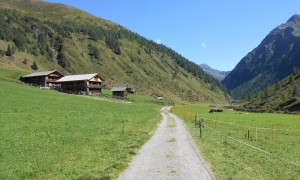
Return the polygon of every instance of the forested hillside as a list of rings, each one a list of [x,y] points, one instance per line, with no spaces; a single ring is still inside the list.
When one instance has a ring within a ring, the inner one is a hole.
[[[247,98],[242,102],[243,106],[246,110],[261,111],[266,111],[270,112],[275,111],[296,112],[300,112],[300,69],[294,69],[294,72],[289,76],[269,87],[265,90],[261,92]]]
[[[108,87],[129,83],[134,85],[137,92],[154,96],[159,94],[171,99],[179,99],[189,101],[201,101],[205,102],[210,101],[220,102],[225,100],[226,93],[224,88],[217,80],[206,74],[203,71],[198,65],[188,60],[171,49],[163,45],[158,44],[114,23],[93,16],[74,8],[59,4],[54,4],[37,1],[22,0],[18,1],[0,0],[0,65],[5,68],[11,68],[35,71],[52,69],[56,69],[66,75],[71,74],[87,73],[98,72],[108,83]]]

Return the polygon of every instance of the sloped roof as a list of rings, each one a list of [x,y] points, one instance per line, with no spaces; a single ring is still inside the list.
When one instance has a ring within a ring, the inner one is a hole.
[[[116,91],[124,91],[128,88],[126,87],[113,87],[111,91],[115,92]]]
[[[47,71],[39,72],[35,72],[21,77],[24,77],[22,78],[31,77],[42,76],[46,76],[54,72],[56,72],[56,70],[51,70],[53,71]]]
[[[99,74],[96,73],[92,73],[94,74],[87,74],[73,75],[65,76],[55,82],[61,82],[76,81],[80,81],[89,80],[96,76],[97,75]],[[101,77],[100,79],[102,79]]]

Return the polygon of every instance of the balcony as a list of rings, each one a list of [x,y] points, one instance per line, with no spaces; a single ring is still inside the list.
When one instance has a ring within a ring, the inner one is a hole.
[[[106,85],[95,84],[92,84],[88,85],[88,88],[102,88]]]

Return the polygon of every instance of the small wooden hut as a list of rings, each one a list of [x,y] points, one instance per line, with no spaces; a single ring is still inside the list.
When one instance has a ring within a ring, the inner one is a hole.
[[[128,93],[127,87],[113,87],[111,91],[112,91],[112,94],[113,98],[122,99],[127,99]]]
[[[61,86],[61,91],[67,93],[72,94],[76,94],[95,95],[102,94],[102,88],[105,86],[104,79],[100,77],[97,73],[92,73],[94,74],[86,74],[74,75],[66,76],[56,81],[56,83],[60,84]]]
[[[36,72],[35,72],[21,77],[20,79],[22,82],[30,84],[36,86],[47,87],[51,87],[55,86],[55,82],[59,79],[63,77],[63,75],[57,71],[55,70],[50,71]]]

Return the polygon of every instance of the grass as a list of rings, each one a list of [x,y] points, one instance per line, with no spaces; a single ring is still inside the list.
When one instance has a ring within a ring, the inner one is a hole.
[[[18,70],[10,69],[0,68],[0,80],[10,81],[15,82],[21,82],[18,80],[21,76],[31,73],[28,71]]]
[[[152,132],[161,118],[158,110],[160,106],[152,104],[133,103],[129,104],[102,101],[98,99],[87,98],[46,90],[6,81],[0,80],[0,153],[0,179],[115,179],[126,168],[132,157],[137,151],[150,137]],[[125,120],[124,133],[122,120]],[[1,71],[2,74],[6,72]]]
[[[223,113],[208,113],[211,108],[204,105],[187,105],[183,106],[176,106],[172,111],[184,119],[185,123],[190,131],[205,158],[211,165],[213,171],[217,179],[298,179],[300,175],[300,120],[299,115],[275,114],[263,113],[243,113],[225,109]],[[202,138],[199,137],[199,129],[195,127],[195,115],[199,118],[204,119],[204,125]],[[249,146],[252,146],[264,151],[268,152],[272,155],[268,155]],[[250,137],[248,138],[248,129]],[[242,143],[250,145],[248,146]]]

